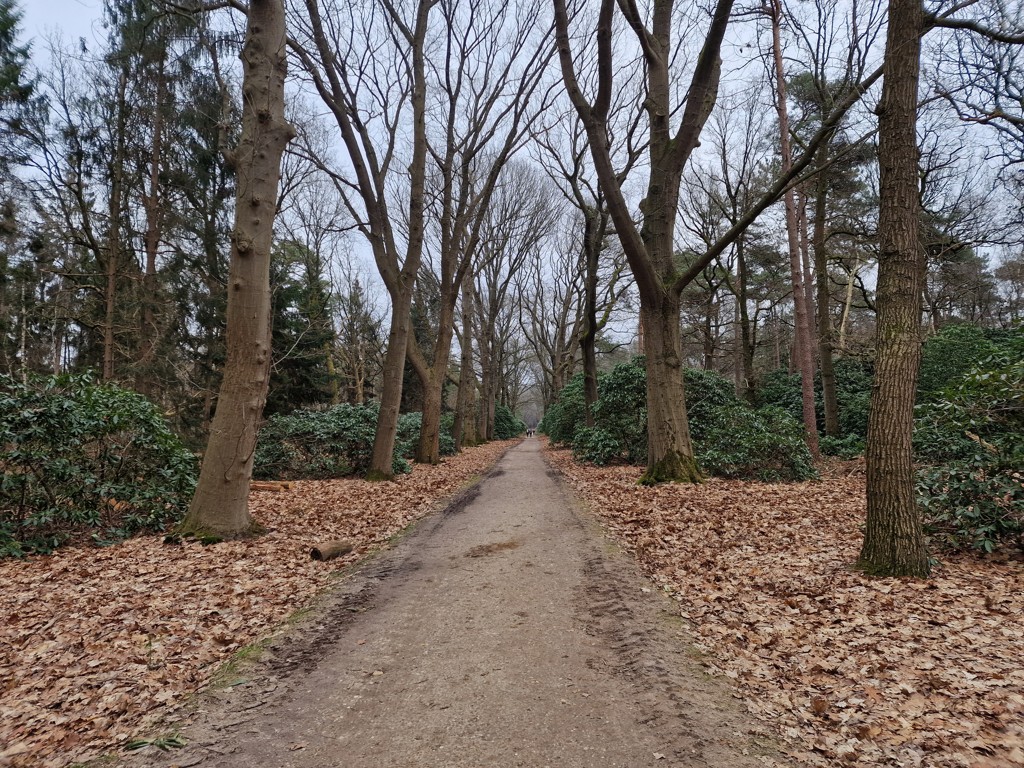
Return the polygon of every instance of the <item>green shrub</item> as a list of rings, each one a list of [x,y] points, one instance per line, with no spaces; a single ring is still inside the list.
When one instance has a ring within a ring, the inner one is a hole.
[[[737,479],[756,479],[769,482],[806,480],[817,477],[812,458],[804,439],[802,424],[781,408],[768,406],[754,410],[740,404],[724,406],[714,412],[711,420],[702,431],[701,437],[695,440],[695,449],[698,460],[704,470],[714,475]]]
[[[873,371],[870,364],[854,358],[840,357],[834,360],[834,374],[839,423],[839,439],[856,436],[862,439],[866,437]],[[783,370],[775,370],[764,375],[757,391],[756,401],[759,406],[773,406],[782,408],[794,418],[802,422],[803,415],[801,379],[799,374],[791,374]],[[824,432],[824,401],[820,373],[815,380],[815,397],[817,425],[820,431]]]
[[[498,403],[495,407],[495,439],[500,440],[506,440],[511,439],[525,432],[527,427],[524,422],[519,418],[505,405]]]
[[[363,405],[340,404],[323,411],[299,411],[286,415],[276,415],[268,419],[260,431],[254,463],[254,476],[263,479],[325,479],[365,473],[370,464],[380,404],[375,402]],[[409,472],[409,466],[400,451],[409,449],[400,439],[396,439],[396,449],[392,469],[395,474]]]
[[[619,444],[618,459],[634,464],[646,463],[648,445],[646,395],[646,373],[643,357],[638,357],[627,363],[618,364],[609,372],[599,377],[598,382],[599,398],[594,407],[594,415],[597,432],[606,435],[595,434],[586,439],[596,455],[611,448],[612,444]]]
[[[1024,549],[1024,476],[1021,462],[1024,452],[1012,458],[998,459],[985,450],[970,459],[943,466],[925,469],[919,473],[917,489],[919,500],[924,513],[926,529],[935,540],[947,547],[955,549],[972,548],[987,552],[993,552],[1000,543],[1007,542]]]
[[[394,452],[396,456],[404,458],[412,458],[415,454],[420,435],[422,423],[422,415],[419,411],[401,414],[398,420]]]
[[[623,444],[611,433],[601,428],[579,427],[572,445],[574,457],[583,461],[587,461],[599,466],[604,466],[620,460],[625,451]]]
[[[144,530],[159,530],[177,521],[186,510],[197,480],[197,460],[173,433],[153,404],[137,393],[114,386],[97,384],[87,375],[33,378],[26,384],[4,375],[0,381],[0,555],[19,555],[31,552],[48,552],[73,535],[89,534],[98,542],[117,540]]]
[[[583,375],[578,373],[560,392],[555,403],[548,407],[538,427],[539,431],[549,436],[554,445],[568,446],[572,444],[576,429],[585,423],[585,407]]]
[[[922,357],[918,382],[918,401],[922,402],[938,398],[946,387],[956,382],[984,359],[1000,352],[1000,346],[989,340],[984,329],[971,324],[952,324],[944,327],[937,333],[926,340],[922,349]]]
[[[695,441],[700,441],[716,421],[721,409],[744,406],[736,396],[733,384],[719,373],[697,369],[685,369],[684,374],[684,385],[686,406],[691,435]]]
[[[862,441],[866,439],[871,390],[873,378],[873,367],[868,363],[852,358],[837,358],[834,362],[834,370],[839,422],[839,440],[848,440],[847,445],[852,446],[854,442],[853,438],[858,438]],[[818,397],[819,425],[824,428],[824,409],[819,376]]]
[[[984,360],[928,401],[917,406],[914,445],[919,459],[930,464],[918,473],[918,496],[929,530],[938,541],[952,548],[974,548],[991,552],[1001,541],[1024,545],[1024,480],[1021,473],[1024,458],[1024,359],[1015,352],[1005,350]]]
[[[414,457],[419,440],[422,426],[422,415],[419,411],[403,414],[399,417],[396,438],[395,455],[409,459]],[[451,434],[452,420],[450,414],[442,413],[439,438],[439,455],[444,456],[453,455],[455,451],[454,439]]]
[[[750,409],[735,396],[733,384],[718,373],[688,368],[685,372],[684,387],[690,428],[698,461],[707,472],[727,477],[772,480],[802,480],[816,476],[800,423],[779,408]],[[594,408],[595,428],[583,427],[582,380],[578,391],[579,409],[575,407],[577,391],[572,389],[563,401],[571,405],[544,420],[561,435],[569,433],[568,414],[578,412],[578,421],[572,423],[572,447],[576,458],[601,465],[622,461],[641,465],[647,458],[646,374],[643,357],[637,357],[598,378],[599,399]]]
[[[819,441],[820,450],[823,455],[835,456],[841,459],[853,459],[863,454],[865,450],[865,439],[857,434],[849,434],[838,438],[826,436],[822,436]]]
[[[802,402],[801,378],[799,373],[793,373],[780,369],[776,369],[761,376],[756,392],[756,403],[758,407],[771,406],[783,409],[795,419],[802,420],[803,409]]]
[[[1024,358],[1014,358],[1004,353],[986,359],[928,402],[918,405],[915,411],[915,450],[919,458],[932,463],[967,459],[974,456],[980,440],[994,447],[994,454],[1015,452],[1021,448],[1024,432]]]

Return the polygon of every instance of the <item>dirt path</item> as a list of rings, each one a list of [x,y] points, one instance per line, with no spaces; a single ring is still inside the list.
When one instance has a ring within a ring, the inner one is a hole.
[[[735,767],[765,765],[764,755],[775,754],[762,730],[742,713],[725,682],[707,677],[690,657],[685,632],[666,601],[606,542],[542,459],[538,440],[528,440],[508,453],[489,476],[445,512],[424,521],[397,547],[360,568],[298,625],[268,648],[262,661],[234,686],[204,695],[192,722],[183,731],[190,745],[160,758],[151,747],[128,764],[223,768],[384,768],[521,766],[535,768],[674,766]]]

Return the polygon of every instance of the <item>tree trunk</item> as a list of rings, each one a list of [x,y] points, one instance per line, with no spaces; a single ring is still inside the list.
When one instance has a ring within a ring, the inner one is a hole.
[[[437,364],[431,367],[431,375],[424,384],[420,437],[416,449],[415,460],[420,463],[431,464],[436,464],[440,463],[439,443],[441,414],[444,384],[447,377],[447,358],[443,367]]]
[[[126,151],[126,110],[125,96],[127,85],[127,75],[122,72],[118,85],[117,106],[116,147],[113,160],[109,204],[109,216],[110,220],[108,229],[104,295],[103,358],[102,381],[112,381],[114,377],[115,337],[115,319],[117,288],[117,276],[120,263],[121,237],[122,194]]]
[[[154,379],[152,367],[156,352],[158,332],[156,317],[157,289],[157,272],[156,265],[159,246],[162,237],[163,217],[160,178],[160,170],[163,157],[163,114],[162,103],[165,97],[165,87],[164,63],[162,59],[157,73],[153,131],[148,186],[148,190],[143,196],[143,205],[146,217],[146,230],[144,235],[145,265],[142,281],[142,309],[140,321],[140,346],[136,366],[136,390],[151,397],[154,390]]]
[[[581,349],[584,380],[585,425],[589,427],[595,426],[593,409],[598,399],[597,371],[596,356],[598,267],[604,227],[604,216],[595,208],[589,207],[584,210],[585,224],[583,245],[586,268],[585,283],[585,301],[580,345]]]
[[[925,271],[924,254],[918,239],[919,205],[916,121],[923,9],[920,0],[890,0],[883,90],[879,110],[880,217],[879,222],[880,245],[877,294],[876,361],[867,437],[867,521],[858,566],[870,575],[926,577],[929,566],[915,494],[915,476],[912,450],[913,412],[921,349],[921,294]]]
[[[382,381],[378,421],[373,448],[370,467],[366,478],[373,481],[393,479],[393,458],[402,394],[403,379],[411,319],[412,290],[407,290],[402,293],[392,293],[392,310],[387,350],[382,368]]]
[[[853,267],[849,270],[842,315],[841,315],[838,340],[838,348],[841,353],[845,352],[846,346],[846,331],[853,303],[854,283],[860,267],[859,258],[855,257],[855,261]]]
[[[233,159],[237,168],[235,221],[231,242],[226,329],[226,362],[216,410],[196,492],[180,530],[184,533],[221,538],[244,536],[254,528],[247,505],[258,426],[267,392],[270,363],[271,299],[269,283],[269,268],[282,153],[295,132],[284,116],[284,84],[286,73],[286,38],[283,0],[250,0],[243,54],[243,99],[242,132]]]
[[[705,307],[704,330],[703,336],[702,365],[703,370],[708,371],[713,370],[715,349],[714,336],[715,329],[714,322],[714,317],[717,312],[715,301],[715,288],[709,284]]]
[[[472,281],[467,278],[462,285],[462,295],[461,318],[462,322],[460,358],[460,371],[455,418],[453,424],[453,436],[456,452],[461,451],[464,445],[475,445],[475,415],[471,409],[474,400],[472,391],[475,387],[475,378],[473,370],[472,340],[474,331],[472,318],[473,314]]]
[[[807,444],[813,456],[817,458],[819,453],[814,392],[814,363],[810,330],[810,322],[800,246],[796,194],[792,188],[785,192],[784,198],[795,320],[795,355],[801,378],[803,420]],[[781,0],[772,0],[770,9],[773,39],[773,53],[776,82],[776,106],[780,127],[780,145],[783,173],[787,173],[792,165],[785,78],[781,48]]]
[[[825,434],[831,437],[839,437],[838,403],[832,352],[832,332],[828,264],[826,249],[826,233],[828,174],[824,167],[828,160],[828,148],[825,144],[818,152],[819,174],[817,180],[812,242],[816,279],[819,358],[824,408]]]
[[[699,482],[701,478],[691,446],[684,396],[682,361],[678,352],[681,348],[678,301],[673,308],[671,299],[666,299],[667,306],[651,308],[641,307],[641,316],[644,327],[644,349],[647,370],[648,460],[647,470],[640,479],[640,483],[651,485],[666,481]]]
[[[745,238],[740,238],[737,242],[736,252],[737,256],[737,300],[740,329],[741,345],[740,355],[742,362],[742,386],[741,391],[743,399],[753,405],[755,397],[753,363],[754,359],[754,341],[747,302],[747,286],[748,278],[745,254]]]

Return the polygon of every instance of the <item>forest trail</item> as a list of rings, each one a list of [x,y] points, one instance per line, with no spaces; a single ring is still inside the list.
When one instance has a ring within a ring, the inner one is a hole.
[[[207,766],[211,768],[411,768],[484,767],[625,768],[680,766],[744,767],[765,765],[776,752],[766,732],[741,710],[727,683],[704,674],[671,603],[640,577],[632,562],[607,542],[542,458],[539,440],[529,439],[508,452],[488,476],[443,512],[426,519],[391,550],[360,566],[291,629],[271,642],[257,666],[239,671],[234,685],[201,694],[197,710],[181,731],[189,745],[161,756],[152,747],[126,760],[125,765]]]

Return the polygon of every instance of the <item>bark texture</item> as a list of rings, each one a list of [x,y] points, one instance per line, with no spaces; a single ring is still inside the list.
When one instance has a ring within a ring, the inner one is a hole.
[[[923,12],[920,0],[890,0],[883,93],[879,109],[880,210],[880,247],[877,296],[876,363],[867,438],[867,523],[858,566],[868,573],[881,576],[927,576],[929,569],[919,512],[915,502],[912,446],[913,410],[921,350],[920,332],[921,295],[925,269],[924,254],[918,239],[919,207],[916,119]]]
[[[673,130],[672,78],[670,70],[674,9],[673,0],[655,0],[650,11],[650,26],[634,3],[620,2],[619,9],[642,49],[646,68],[649,177],[645,197],[641,204],[642,226],[636,227],[611,158],[608,120],[613,86],[613,39],[615,0],[603,0],[596,26],[598,87],[593,104],[587,101],[577,79],[570,44],[569,17],[564,0],[554,0],[556,44],[566,90],[587,133],[594,164],[612,221],[637,284],[644,335],[643,347],[647,355],[648,423],[649,457],[643,483],[671,481],[696,482],[699,478],[686,420],[681,365],[679,296],[692,277],[679,275],[675,260],[674,233],[682,174],[716,101],[721,69],[720,51],[732,9],[732,0],[720,0],[714,5],[710,26],[695,64],[677,127]]]
[[[282,0],[251,0],[248,11],[246,40],[243,50],[243,103],[242,130],[239,143],[232,157],[237,169],[235,224],[232,233],[228,288],[226,342],[227,352],[223,381],[196,492],[180,531],[224,539],[250,534],[253,524],[247,505],[258,424],[266,398],[269,377],[271,314],[269,279],[270,256],[282,154],[295,132],[284,116],[284,84],[286,73],[284,6]]]
[[[692,449],[684,452],[679,446],[691,446],[684,394],[682,356],[677,352],[681,347],[678,299],[675,306],[649,308],[641,307],[641,316],[644,327],[643,346],[647,366],[646,389],[648,408],[648,466],[639,483],[649,485],[668,481],[687,482],[700,482],[701,478]]]

